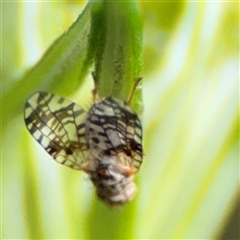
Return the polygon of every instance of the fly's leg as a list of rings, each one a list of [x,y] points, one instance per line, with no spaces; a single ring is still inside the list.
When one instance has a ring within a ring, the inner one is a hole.
[[[94,89],[92,91],[93,99],[95,103],[99,103],[101,100],[101,99],[99,95],[97,90],[96,83],[97,81],[95,72],[92,72],[92,76],[94,81]],[[127,101],[129,105],[130,105],[133,95],[138,85],[142,79],[142,77],[138,77],[134,83],[134,84],[128,97]]]
[[[128,100],[127,101],[129,105],[130,105],[133,95],[139,83],[142,79],[142,77],[138,77],[134,83],[134,84],[128,97]]]
[[[96,76],[95,72],[92,72],[92,76],[94,83],[94,90],[93,88],[92,92],[94,103],[99,103],[100,101],[101,100],[97,90],[96,84],[97,80],[96,81]]]

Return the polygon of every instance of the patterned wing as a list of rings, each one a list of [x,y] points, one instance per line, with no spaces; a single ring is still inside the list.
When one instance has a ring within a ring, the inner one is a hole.
[[[87,158],[88,146],[85,135],[85,122],[87,114],[84,110],[74,103],[56,95],[42,92],[38,92],[28,99],[25,105],[25,123],[30,133],[45,150],[58,162],[71,168],[81,170],[81,163]]]
[[[93,105],[89,112],[86,126],[86,130],[92,154],[93,154],[97,157],[104,155],[116,155],[117,153],[124,152],[129,158],[131,162],[127,163],[133,166],[138,170],[142,162],[142,130],[141,123],[136,113],[133,112],[130,107],[127,103],[121,100],[109,97],[97,104]]]

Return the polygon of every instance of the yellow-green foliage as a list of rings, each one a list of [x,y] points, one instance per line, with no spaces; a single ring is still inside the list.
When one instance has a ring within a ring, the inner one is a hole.
[[[118,15],[119,2],[106,4],[102,10],[101,1],[89,4],[84,10],[85,3],[68,1],[50,2],[2,2],[2,9],[2,130],[2,239],[25,239],[173,239],[215,239],[220,237],[236,202],[239,182],[238,137],[239,15],[238,2],[185,2],[137,1],[125,1],[122,6],[127,9],[121,13],[124,18],[123,24],[129,23],[129,27],[134,29],[133,35],[124,35],[128,28],[113,37],[114,29],[107,29],[122,21],[113,18]],[[93,86],[90,73],[93,69],[92,65],[95,60],[101,95],[116,94],[123,99],[127,97],[131,85],[140,73],[143,77],[142,88],[138,90],[134,106],[143,104],[142,118],[144,133],[144,162],[137,176],[138,194],[133,201],[120,209],[111,209],[96,198],[92,184],[84,173],[72,170],[55,163],[33,139],[27,131],[23,119],[24,103],[32,92],[43,90],[67,97],[85,108],[91,104],[91,90]],[[111,58],[117,57],[111,51],[115,40],[119,47],[119,40],[124,41],[122,52],[127,59],[115,59],[121,68],[120,72],[112,66]],[[101,17],[104,10],[109,19],[102,24]],[[95,38],[91,31],[92,24],[100,35]],[[143,55],[141,51],[141,27],[143,23]],[[83,8],[85,13],[70,27]],[[44,55],[45,51],[56,38],[62,35]],[[103,37],[108,44],[106,49],[100,44]],[[123,75],[123,80],[119,79],[118,73]],[[115,76],[113,86],[108,87]],[[121,29],[121,25],[115,25],[117,30]],[[92,42],[89,49],[88,36]],[[34,67],[26,70],[41,59]],[[140,45],[133,46],[134,41]],[[96,50],[93,46],[96,41]]]

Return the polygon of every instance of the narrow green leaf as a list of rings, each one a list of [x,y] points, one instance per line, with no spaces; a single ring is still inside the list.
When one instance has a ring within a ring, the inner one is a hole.
[[[36,91],[44,90],[66,95],[76,90],[83,82],[84,78],[88,72],[88,70],[92,63],[91,57],[88,53],[89,50],[88,37],[90,30],[90,12],[91,5],[90,3],[72,26],[71,26],[69,30],[53,43],[53,44],[43,57],[24,77],[11,87],[11,89],[3,94],[3,99],[4,111],[3,115],[4,123],[9,122],[9,117],[13,117],[17,114],[22,113],[24,103],[29,95]]]
[[[96,83],[100,96],[114,96],[126,100],[136,79],[142,75],[142,63],[141,59],[142,51],[142,23],[134,1],[115,2],[103,1],[94,6],[92,18],[92,26],[94,34],[94,42],[96,49],[96,54],[95,58],[96,66]]]
[[[41,205],[40,200],[39,184],[38,179],[39,181],[39,177],[37,174],[35,163],[32,161],[31,156],[31,151],[30,146],[32,145],[27,142],[26,147],[27,145],[27,148],[25,152],[24,152],[22,164],[22,175],[24,176],[23,181],[23,196],[22,194],[23,199],[24,219],[28,227],[26,228],[28,236],[29,239],[40,238],[44,238],[44,234],[42,222],[43,221],[41,211],[40,212],[39,206]],[[23,133],[23,137],[25,140],[25,137]],[[31,169],[31,171],[28,170]]]
[[[62,95],[66,95],[73,92],[80,87],[84,79],[93,63],[94,57],[96,64],[96,81],[100,96],[104,97],[110,95],[123,99],[127,99],[135,80],[141,75],[141,52],[142,34],[141,22],[135,4],[130,1],[128,2],[118,2],[114,3],[108,2],[101,2],[89,3],[83,12],[67,32],[57,39],[43,57],[24,77],[10,88],[10,90],[3,95],[3,102],[5,110],[3,115],[4,123],[8,123],[9,117],[21,113],[26,98],[34,92],[40,90],[53,92]],[[21,92],[16,96],[16,92],[21,88]],[[98,27],[103,25],[103,29]]]

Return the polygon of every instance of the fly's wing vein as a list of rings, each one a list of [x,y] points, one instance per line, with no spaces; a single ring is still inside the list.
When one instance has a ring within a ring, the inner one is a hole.
[[[74,103],[66,99],[53,94],[38,92],[28,99],[25,106],[25,123],[30,133],[45,150],[58,162],[74,169],[81,169],[81,163],[87,158],[88,146],[85,135],[85,122],[87,114],[84,110]]]
[[[115,99],[110,97],[97,104],[95,104],[90,111],[87,123],[88,124],[87,129],[89,139],[89,143],[91,147],[92,151],[95,156],[101,155],[101,153],[109,155],[116,155],[117,153],[124,152],[130,159],[128,165],[132,165],[138,170],[141,164],[142,160],[142,131],[141,124],[137,116],[131,109],[129,105],[125,102],[121,100]]]
[[[143,155],[142,144],[142,128],[141,123],[136,113],[132,110],[130,106],[127,102],[118,99],[112,98],[107,99],[112,103],[112,107],[114,110],[117,120],[117,129],[123,148],[124,152],[129,156],[132,161],[131,161],[130,165],[134,166],[136,170],[138,170],[142,162]]]

